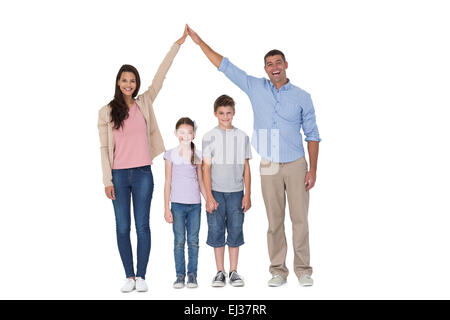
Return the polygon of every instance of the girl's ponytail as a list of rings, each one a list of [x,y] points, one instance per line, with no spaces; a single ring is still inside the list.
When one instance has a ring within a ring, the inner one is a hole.
[[[195,156],[196,158],[195,149],[195,145],[191,140],[191,152],[192,150],[191,163],[193,165],[195,165]]]

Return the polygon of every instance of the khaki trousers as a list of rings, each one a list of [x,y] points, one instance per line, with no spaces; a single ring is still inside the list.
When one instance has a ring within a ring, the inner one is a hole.
[[[271,264],[269,269],[270,273],[279,275],[286,279],[288,275],[289,271],[285,263],[287,251],[287,244],[284,225],[285,217],[286,195],[288,200],[290,216],[292,222],[293,234],[294,264],[294,271],[298,278],[303,274],[312,274],[312,268],[310,264],[309,236],[308,221],[309,193],[305,191],[304,181],[307,170],[307,163],[304,157],[295,161],[286,163],[273,163],[263,158],[260,165],[261,182],[262,192],[265,204],[269,226],[267,234],[268,248]]]

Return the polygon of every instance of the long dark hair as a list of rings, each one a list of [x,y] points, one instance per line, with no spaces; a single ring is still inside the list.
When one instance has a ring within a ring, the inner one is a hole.
[[[140,77],[138,72],[136,68],[130,65],[123,65],[120,69],[116,77],[115,86],[115,91],[114,98],[109,104],[111,107],[111,120],[114,124],[114,129],[119,129],[123,125],[123,121],[128,117],[128,108],[123,97],[123,94],[120,89],[118,82],[123,72],[130,72],[134,74],[136,78],[136,88],[132,95],[133,98],[135,98],[139,91],[140,85]]]
[[[175,127],[176,131],[181,125],[185,124],[193,127],[194,133],[195,131],[196,130],[194,122],[189,118],[187,117],[183,117],[178,120]],[[191,158],[191,164],[193,165],[199,163],[200,160],[195,153],[195,145],[191,140],[191,149],[192,153]]]

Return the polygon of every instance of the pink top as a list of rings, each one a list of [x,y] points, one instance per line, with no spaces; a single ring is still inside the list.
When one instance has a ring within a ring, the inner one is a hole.
[[[128,118],[124,120],[122,127],[117,130],[113,128],[113,132],[115,143],[113,165],[113,169],[122,169],[139,167],[153,164],[150,157],[150,151],[147,135],[147,125],[145,119],[136,103],[135,103],[130,107]]]

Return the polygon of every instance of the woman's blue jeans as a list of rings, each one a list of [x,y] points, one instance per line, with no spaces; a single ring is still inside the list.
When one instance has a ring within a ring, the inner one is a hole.
[[[150,165],[146,166],[127,169],[112,169],[112,177],[115,193],[115,199],[113,203],[115,215],[117,240],[120,256],[125,270],[126,278],[136,276],[145,279],[145,277],[151,246],[151,236],[149,222],[150,208],[154,186],[153,177]],[[135,276],[132,249],[130,240],[131,218],[130,210],[131,202],[131,197],[133,202],[133,208],[136,232],[137,232],[137,272]]]
[[[184,204],[172,202],[171,205],[171,210],[173,217],[174,247],[174,252],[176,271],[177,276],[186,276],[185,255],[185,244],[187,239],[188,251],[188,266],[187,270],[188,274],[191,273],[197,276],[198,255],[199,249],[199,236],[201,213],[201,204]]]

